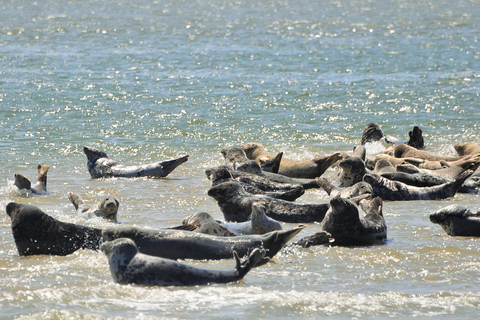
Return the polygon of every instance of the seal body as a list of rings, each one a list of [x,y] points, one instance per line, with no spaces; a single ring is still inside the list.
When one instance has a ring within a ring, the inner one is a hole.
[[[253,203],[260,203],[264,205],[266,215],[278,221],[284,222],[299,223],[318,222],[322,221],[329,206],[329,203],[321,204],[299,204],[279,199],[272,198],[266,196],[252,195],[246,192],[238,182],[233,181],[219,184],[213,187],[208,191],[208,195],[215,199],[224,215],[225,221],[243,222],[248,220],[251,214]]]
[[[79,214],[86,218],[99,217],[113,222],[117,222],[117,214],[119,206],[119,201],[115,197],[111,196],[106,196],[100,201],[92,205],[86,205],[82,198],[77,194],[69,191],[68,196],[69,200],[70,200]]]
[[[134,227],[115,227],[105,228],[102,233],[104,241],[111,241],[120,238],[128,238],[133,240],[141,253],[174,260],[181,259],[190,259],[201,260],[210,259],[214,260],[223,259],[231,259],[234,250],[241,256],[248,255],[254,248],[262,248],[267,251],[266,257],[271,258],[283,248],[285,244],[289,241],[304,228],[303,226],[287,230],[275,231],[262,235],[251,235],[245,236],[223,237],[215,236],[187,231],[162,229],[142,229]]]
[[[50,255],[59,255],[64,256],[72,253],[79,249],[87,249],[98,250],[100,245],[101,237],[101,229],[62,222],[51,217],[35,206],[11,202],[6,206],[6,211],[11,220],[13,236],[20,256],[24,256],[41,254]]]
[[[182,286],[203,285],[213,283],[226,283],[236,281],[241,279],[264,258],[265,250],[258,249],[254,249],[246,259],[242,263],[235,251],[233,255],[236,262],[236,267],[232,270],[212,270],[195,267],[175,261],[158,257],[150,256],[140,253],[133,240],[124,238],[120,238],[102,245],[102,249],[108,258],[111,274],[115,282],[122,284],[137,284],[151,286]]]
[[[278,173],[287,176],[297,178],[313,179],[320,176],[332,165],[341,159],[340,153],[336,153],[328,156],[305,160],[295,160],[287,159],[282,157]],[[276,156],[267,152],[262,144],[256,142],[252,142],[240,146],[245,152],[248,158],[256,161],[261,164],[275,158]]]
[[[47,174],[49,169],[49,165],[38,165],[37,169],[38,173],[37,181],[33,187],[31,181],[25,175],[18,173],[14,175],[15,180],[14,185],[20,190],[24,189],[30,191],[34,194],[44,195],[47,194]]]
[[[331,235],[334,241],[329,244],[350,246],[355,245],[366,245],[381,244],[385,243],[387,236],[387,227],[381,211],[381,204],[382,202],[380,198],[375,198],[376,205],[369,204],[365,206],[370,208],[365,216],[361,215],[357,206],[353,201],[338,196],[330,200],[330,208],[321,224],[322,229]]]
[[[113,160],[109,159],[106,153],[92,147],[87,147],[85,146],[83,150],[87,158],[87,165],[89,173],[93,179],[101,178],[122,177],[130,178],[133,177],[154,177],[158,178],[165,177],[180,165],[187,161],[189,156],[188,155],[180,158],[153,163],[138,165],[122,165]]]
[[[448,235],[453,236],[480,237],[480,212],[473,212],[469,209],[463,206],[457,205],[451,205],[430,214],[429,218],[432,223],[439,224]]]

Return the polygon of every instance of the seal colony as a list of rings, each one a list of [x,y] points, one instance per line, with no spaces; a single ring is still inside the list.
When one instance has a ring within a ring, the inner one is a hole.
[[[185,218],[180,226],[168,228],[144,228],[125,225],[99,228],[63,222],[50,216],[35,206],[11,202],[6,207],[6,213],[10,217],[12,233],[19,255],[68,255],[82,249],[101,251],[106,255],[113,280],[118,283],[152,286],[187,286],[238,281],[254,268],[267,263],[284,248],[308,248],[315,245],[360,246],[385,245],[387,241],[387,225],[383,210],[387,201],[435,200],[452,198],[458,192],[478,193],[480,178],[475,172],[480,165],[480,145],[473,142],[458,143],[453,147],[459,155],[453,156],[438,155],[430,151],[426,151],[421,129],[416,125],[408,134],[410,139],[404,143],[399,139],[385,135],[379,125],[370,122],[364,129],[360,145],[354,147],[353,152],[340,152],[305,160],[293,160],[285,158],[282,151],[276,155],[269,154],[261,143],[254,142],[222,149],[225,165],[206,169],[205,174],[212,184],[207,194],[215,200],[226,221],[218,221],[204,211]],[[84,147],[88,171],[92,179],[118,177],[165,177],[188,160],[189,156],[148,164],[126,166],[109,159],[106,153],[91,147]],[[480,237],[480,214],[457,204],[443,208],[430,214],[430,221],[441,226],[449,236]],[[93,205],[87,205],[77,193],[69,192],[68,197],[79,215],[86,218],[97,217],[116,223],[119,203],[115,197],[108,196]],[[38,165],[38,180],[34,186],[26,176],[16,173],[14,185],[20,190],[46,195],[48,165]],[[232,270],[216,270],[194,267],[176,260],[183,259],[209,260],[234,258],[235,266]],[[285,223],[319,223],[321,231],[296,241],[292,241],[306,226],[286,228]],[[327,203],[295,203],[306,191],[311,192],[325,192],[331,197]],[[337,163],[340,171],[337,184],[321,176]],[[380,143],[386,146],[386,150],[373,155],[367,155],[368,144]]]

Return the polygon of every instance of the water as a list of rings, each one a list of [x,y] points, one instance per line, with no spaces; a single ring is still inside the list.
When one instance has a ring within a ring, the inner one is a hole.
[[[182,1],[11,1],[0,1],[0,144],[1,148],[0,189],[0,318],[39,319],[273,318],[278,317],[353,319],[408,318],[476,318],[480,304],[478,239],[449,237],[428,219],[429,213],[452,203],[464,204],[477,211],[480,204],[479,196],[460,194],[445,201],[389,202],[383,207],[388,227],[387,245],[362,248],[334,248],[324,247],[280,252],[273,262],[251,271],[241,282],[189,288],[150,288],[113,284],[105,256],[100,252],[80,251],[66,257],[18,257],[5,207],[11,201],[34,204],[58,220],[102,227],[109,223],[77,217],[67,198],[68,190],[78,193],[88,202],[95,202],[108,193],[120,199],[119,221],[123,224],[159,227],[177,225],[186,215],[204,210],[221,220],[220,208],[207,195],[209,185],[203,170],[222,163],[220,149],[253,141],[262,142],[272,154],[283,150],[286,157],[299,159],[349,150],[359,143],[363,127],[369,122],[380,123],[386,133],[406,140],[413,125],[422,127],[428,150],[445,155],[454,154],[453,143],[479,140],[478,115],[480,55],[480,1],[382,1],[376,0],[328,1],[294,0],[272,1]],[[82,148],[85,144],[103,149],[111,158],[126,164],[149,162],[190,154],[190,160],[165,179],[132,179],[90,180]],[[12,187],[14,173],[22,172],[34,180],[38,163],[49,163],[48,196],[24,197]],[[328,201],[326,193],[312,189],[298,201],[303,203]],[[212,268],[232,268],[233,260],[187,263]],[[311,223],[298,237],[317,232],[319,226]],[[336,182],[338,170],[331,167],[324,176]]]

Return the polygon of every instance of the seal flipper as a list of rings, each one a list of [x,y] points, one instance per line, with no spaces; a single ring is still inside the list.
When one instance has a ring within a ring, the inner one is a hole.
[[[239,279],[241,279],[254,267],[262,265],[266,263],[271,259],[265,257],[266,251],[263,249],[255,248],[242,263],[236,251],[233,252],[233,255],[236,262],[236,266],[235,269],[239,275]]]
[[[267,160],[260,164],[263,171],[274,173],[279,173],[280,166],[281,160],[283,156],[283,152],[279,152],[275,157],[275,158]]]
[[[20,190],[22,189],[31,190],[31,182],[25,175],[18,173],[14,175],[15,179],[14,185]]]
[[[187,155],[176,159],[168,160],[160,162],[163,168],[163,176],[165,177],[169,174],[179,166],[185,162],[188,161],[189,157],[189,155]]]
[[[75,210],[77,210],[84,205],[84,202],[82,198],[77,194],[73,192],[68,192],[68,198],[74,206],[75,208]]]
[[[274,256],[296,235],[306,227],[303,225],[298,225],[300,226],[287,230],[275,231],[265,234],[266,238],[263,242],[264,244],[264,248],[268,250],[266,256],[270,258]]]
[[[34,187],[35,188],[37,192],[47,192],[47,175],[49,168],[49,166],[47,165],[38,165],[37,169],[38,171],[38,176],[37,181]]]
[[[326,191],[328,195],[330,195],[332,191],[336,188],[331,182],[324,178],[318,177],[316,180],[317,184],[325,191]]]

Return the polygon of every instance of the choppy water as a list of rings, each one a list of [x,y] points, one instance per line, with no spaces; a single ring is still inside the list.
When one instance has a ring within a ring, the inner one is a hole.
[[[362,0],[340,1],[285,0],[281,1],[219,0],[175,1],[12,1],[0,1],[0,143],[1,149],[0,188],[0,318],[40,319],[155,318],[267,318],[271,317],[332,318],[477,318],[480,301],[479,240],[449,237],[428,219],[429,213],[452,203],[466,204],[473,209],[480,209],[478,195],[459,195],[445,201],[389,202],[383,207],[388,227],[387,245],[361,248],[313,248],[278,254],[273,262],[251,271],[242,281],[233,284],[183,288],[150,288],[118,285],[112,282],[105,256],[100,252],[80,251],[66,257],[18,257],[5,208],[9,201],[33,204],[59,220],[102,227],[109,223],[77,217],[65,194],[72,190],[92,203],[108,193],[120,199],[119,222],[141,226],[172,226],[189,214],[205,210],[220,220],[223,215],[206,192],[210,187],[203,170],[222,163],[221,148],[252,141],[262,142],[272,154],[283,150],[286,157],[297,159],[351,150],[359,141],[365,123],[378,122],[387,134],[405,138],[414,125],[421,125],[428,150],[443,154],[454,154],[453,143],[470,140],[479,142],[480,2],[475,0],[405,1]],[[81,148],[85,145],[96,146],[124,164],[150,162],[189,154],[191,159],[165,179],[133,179],[91,180]],[[14,173],[21,172],[34,179],[38,163],[49,163],[48,196],[30,197],[19,195],[12,186]],[[328,198],[324,191],[310,190],[298,202],[325,202]],[[234,260],[189,263],[211,268],[231,268]],[[318,231],[318,225],[309,225],[299,237]],[[331,169],[324,176],[335,181],[338,171]]]

